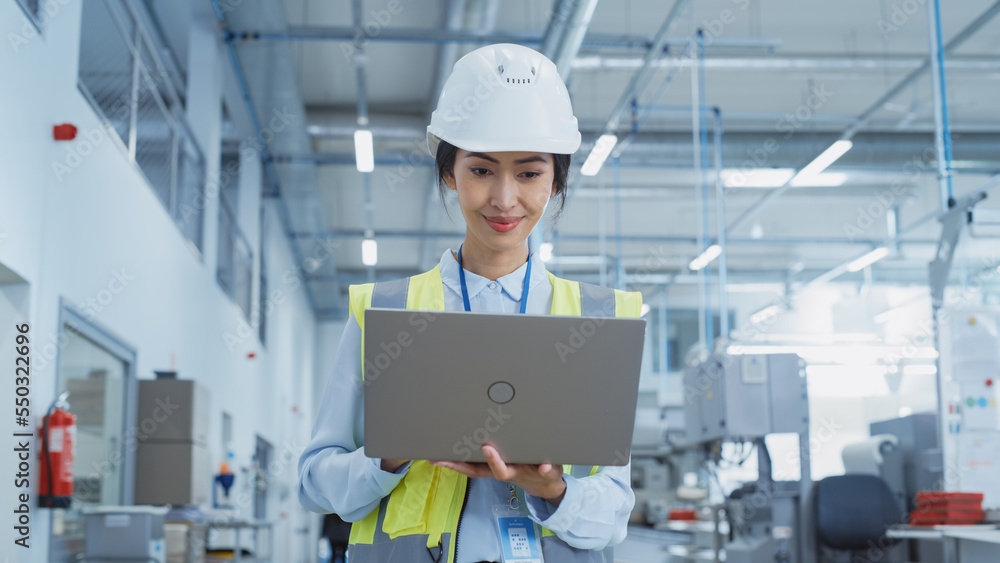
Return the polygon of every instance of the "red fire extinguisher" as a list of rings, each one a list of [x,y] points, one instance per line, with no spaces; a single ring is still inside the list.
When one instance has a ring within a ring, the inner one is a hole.
[[[39,506],[51,508],[69,508],[73,492],[73,457],[76,439],[76,416],[68,412],[69,406],[65,400],[70,393],[64,392],[53,402],[43,420],[43,424],[40,430],[41,447],[39,448],[40,466],[39,495]]]

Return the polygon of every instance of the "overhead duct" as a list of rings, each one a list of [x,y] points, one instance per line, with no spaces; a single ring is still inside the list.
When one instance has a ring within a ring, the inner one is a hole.
[[[578,54],[594,13],[598,0],[559,0],[550,19],[540,50],[555,64],[563,80],[567,81],[573,68],[573,63]]]

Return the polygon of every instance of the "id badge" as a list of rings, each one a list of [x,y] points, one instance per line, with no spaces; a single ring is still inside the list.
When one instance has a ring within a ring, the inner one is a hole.
[[[528,512],[523,503],[523,497],[519,487],[515,493],[511,485],[511,498],[508,504],[493,506],[493,513],[501,542],[503,563],[543,563],[543,559],[540,546],[541,531],[539,526],[528,517]]]

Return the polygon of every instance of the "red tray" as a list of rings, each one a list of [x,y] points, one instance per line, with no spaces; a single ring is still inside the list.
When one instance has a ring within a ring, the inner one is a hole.
[[[983,493],[941,492],[943,491],[925,491],[917,493],[916,498],[918,502],[923,501],[982,501],[984,497]]]
[[[920,512],[935,511],[979,511],[983,509],[980,501],[936,501],[932,502],[922,501],[918,501],[916,511]]]
[[[933,510],[929,511],[919,509],[910,513],[911,519],[927,520],[931,519],[936,520],[960,520],[962,521],[973,520],[982,521],[985,517],[985,513],[980,510]]]
[[[696,511],[692,509],[673,509],[669,511],[668,520],[675,521],[697,521],[698,519]]]
[[[927,527],[941,525],[968,525],[970,526],[982,523],[980,521],[974,521],[970,520],[966,521],[950,521],[928,520],[927,521],[921,520],[911,520],[910,525],[916,527]]]

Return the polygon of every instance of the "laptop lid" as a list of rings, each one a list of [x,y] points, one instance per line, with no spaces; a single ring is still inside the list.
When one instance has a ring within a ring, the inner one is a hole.
[[[423,311],[371,308],[365,312],[365,375],[364,402],[365,450],[369,457],[483,462],[482,443],[494,444],[508,463],[544,463],[583,465],[624,465],[629,461],[645,327],[645,319]]]

